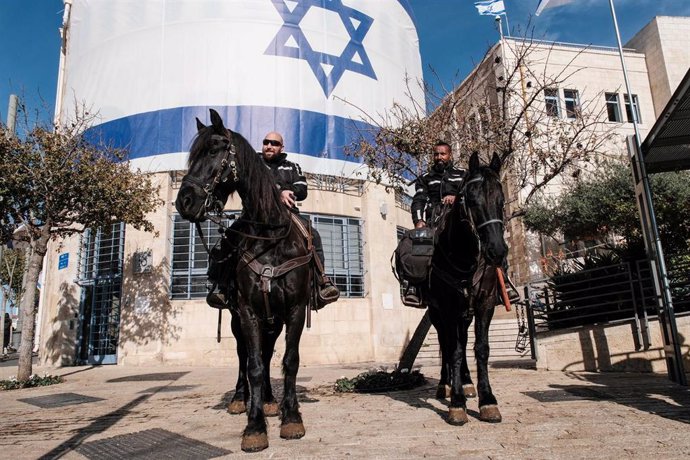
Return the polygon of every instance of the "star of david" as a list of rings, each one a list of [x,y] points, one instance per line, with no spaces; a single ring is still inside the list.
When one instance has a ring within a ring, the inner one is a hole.
[[[284,22],[265,52],[266,55],[273,55],[305,60],[307,62],[323,90],[326,97],[329,97],[343,75],[347,71],[358,73],[376,80],[376,75],[362,43],[373,22],[373,18],[359,11],[344,5],[341,0],[271,0]],[[315,51],[309,43],[299,24],[311,7],[318,7],[337,13],[349,35],[350,39],[340,56]]]

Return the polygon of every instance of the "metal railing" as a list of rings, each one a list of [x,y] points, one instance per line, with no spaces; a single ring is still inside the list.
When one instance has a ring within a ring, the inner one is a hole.
[[[624,263],[565,273],[532,282],[525,287],[525,296],[527,300],[531,330],[537,335],[542,332],[567,329],[589,325],[633,320],[639,340],[645,340],[642,336],[647,334],[648,317],[657,315],[657,303],[649,260],[641,260],[633,263]],[[690,259],[686,257],[669,262],[669,276],[675,313],[690,312]]]

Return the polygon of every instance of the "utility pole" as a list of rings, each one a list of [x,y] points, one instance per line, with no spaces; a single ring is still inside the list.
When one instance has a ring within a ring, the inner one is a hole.
[[[16,125],[16,121],[18,102],[18,96],[12,93],[9,98],[7,117],[7,130],[8,136],[14,136]],[[4,296],[4,291],[0,290],[0,333],[3,334],[3,348],[2,352],[4,353],[4,341],[5,317],[7,300]],[[0,244],[0,264],[5,265],[5,243]],[[9,347],[9,342],[5,345]],[[11,337],[10,335],[9,341],[11,341]]]
[[[688,386],[683,363],[683,358],[679,341],[670,285],[656,219],[650,185],[641,148],[642,142],[638,124],[638,110],[639,106],[632,91],[625,62],[619,28],[613,0],[609,0],[609,4],[615,32],[624,80],[633,121],[634,135],[627,139],[629,157],[634,174],[635,191],[646,250],[650,260],[657,301],[657,308],[664,347],[664,351],[669,377],[673,381],[681,385]]]

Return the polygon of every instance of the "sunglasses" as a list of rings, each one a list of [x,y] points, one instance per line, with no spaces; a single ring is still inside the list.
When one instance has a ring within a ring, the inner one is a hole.
[[[263,141],[263,145],[265,146],[270,144],[271,146],[278,147],[282,145],[280,141],[267,139],[264,139]]]

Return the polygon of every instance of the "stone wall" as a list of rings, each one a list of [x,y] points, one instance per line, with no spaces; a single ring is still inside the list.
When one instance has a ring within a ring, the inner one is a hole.
[[[394,194],[386,192],[384,188],[370,184],[359,194],[310,190],[308,198],[299,206],[302,211],[362,219],[365,292],[364,298],[343,298],[312,315],[312,328],[303,332],[300,350],[302,364],[335,364],[369,362],[396,363],[423,314],[422,310],[402,306],[399,296],[399,286],[390,269],[390,257],[397,244],[396,226],[411,227],[410,213],[396,206]],[[216,341],[218,317],[217,311],[207,306],[204,299],[174,300],[169,297],[173,205],[177,191],[168,173],[157,173],[154,178],[160,185],[160,197],[166,203],[149,216],[159,234],[146,233],[127,227],[125,237],[121,315],[117,362],[124,365],[168,364],[175,365],[237,365],[236,344],[231,334],[229,313],[224,313],[221,344]],[[82,289],[76,282],[78,274],[79,237],[53,244],[46,258],[46,277],[41,302],[39,337],[41,362],[52,365],[68,365],[76,363],[76,347]],[[135,252],[152,251],[152,268],[150,272],[134,274],[132,261]],[[60,253],[69,253],[70,263],[66,269],[56,270]],[[280,337],[274,358],[278,360],[283,356],[284,344]],[[231,200],[227,209],[238,209],[241,203]]]
[[[566,332],[557,331],[540,334],[536,338],[537,364],[538,369],[570,371],[612,371],[665,373],[667,369],[664,356],[663,343],[659,322],[655,319],[649,321],[651,342],[648,349],[638,349],[632,322],[615,325],[602,325],[588,326],[577,330]],[[676,318],[685,369],[690,372],[690,315]]]

